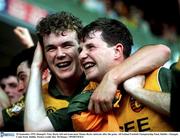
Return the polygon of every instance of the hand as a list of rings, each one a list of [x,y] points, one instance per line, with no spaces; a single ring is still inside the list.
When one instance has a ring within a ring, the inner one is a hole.
[[[28,29],[23,27],[19,27],[19,26],[15,28],[14,31],[14,32],[18,38],[21,43],[28,48],[32,47],[33,45],[34,47],[34,44],[31,36]]]
[[[92,95],[90,99],[89,106],[88,104],[88,109],[92,112],[97,113],[95,114],[99,114],[103,112],[107,112],[112,109],[112,102],[117,89],[117,85],[105,75],[105,76],[101,82],[95,90]]]
[[[130,93],[133,93],[135,89],[139,88],[143,88],[145,83],[145,76],[143,75],[139,75],[134,77],[133,77],[125,81],[123,84],[125,90]]]

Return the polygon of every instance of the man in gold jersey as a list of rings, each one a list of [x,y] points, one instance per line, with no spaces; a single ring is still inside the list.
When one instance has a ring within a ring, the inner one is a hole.
[[[93,91],[85,91],[79,95],[74,98],[71,102],[69,106],[69,113],[74,115],[72,116],[73,126],[76,131],[136,131],[140,132],[149,131],[173,131],[174,129],[170,123],[169,119],[142,104],[133,97],[125,92],[121,85],[117,84],[117,91],[114,91],[115,99],[114,104],[112,103],[114,107],[111,111],[101,114],[95,114],[87,111],[89,99]],[[124,62],[126,58],[130,55],[131,47],[133,43],[132,37],[129,31],[124,24],[116,20],[104,18],[100,18],[85,27],[82,32],[81,45],[82,50],[79,57],[87,79],[95,82],[100,83],[104,76],[106,72],[107,72],[116,66]],[[146,89],[158,92],[163,91],[170,92],[172,88],[171,72],[164,68],[159,68],[152,72],[153,73],[146,74],[146,80],[145,87]],[[113,77],[117,80],[117,74]]]

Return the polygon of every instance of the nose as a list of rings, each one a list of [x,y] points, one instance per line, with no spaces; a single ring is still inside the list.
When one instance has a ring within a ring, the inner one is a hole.
[[[20,92],[24,92],[26,87],[25,88],[25,84],[21,81],[19,81],[18,86],[18,91]]]
[[[56,55],[58,59],[63,59],[66,55],[66,53],[59,47],[58,47]]]

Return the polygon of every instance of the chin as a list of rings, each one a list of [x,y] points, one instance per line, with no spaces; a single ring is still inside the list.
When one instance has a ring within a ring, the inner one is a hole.
[[[91,75],[86,75],[86,79],[90,81],[95,81],[96,79],[96,77]]]
[[[68,79],[74,76],[74,73],[70,72],[64,72],[60,74],[58,74],[58,78],[63,80],[64,79]]]
[[[97,70],[93,69],[92,71],[92,69],[90,70],[84,71],[86,76],[86,79],[91,81],[95,81],[99,78],[98,77],[100,74]]]

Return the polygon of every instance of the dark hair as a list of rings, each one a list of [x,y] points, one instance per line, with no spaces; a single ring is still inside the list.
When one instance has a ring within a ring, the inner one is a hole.
[[[0,81],[5,78],[8,78],[10,76],[16,76],[16,73],[14,69],[12,68],[14,67],[8,66],[6,67],[4,67],[0,68]]]
[[[34,55],[34,51],[35,53],[36,46],[33,46],[33,47],[26,49],[22,51],[15,56],[14,57],[11,62],[11,66],[14,68],[15,72],[17,72],[17,68],[22,62],[27,61],[29,69],[31,66]]]
[[[80,33],[81,31],[83,26],[82,23],[79,18],[78,18],[74,16],[71,13],[65,12],[64,11],[62,12],[49,15],[46,17],[42,18],[42,19],[38,24],[36,27],[36,32],[39,39],[40,44],[43,46],[43,38],[45,35],[49,35],[51,33],[59,34],[61,32],[65,31],[69,29],[70,30],[75,30],[77,34],[78,39],[79,41]]]
[[[84,41],[85,41],[86,38],[90,38],[90,33],[94,31],[102,31],[102,36],[103,40],[109,44],[111,46],[118,44],[116,43],[121,43],[124,47],[124,52],[123,50],[124,57],[128,57],[129,56],[131,52],[131,48],[133,44],[133,39],[131,34],[127,27],[122,23],[119,21],[114,19],[104,18],[98,18],[98,19],[92,22],[83,28],[81,35],[81,40]]]

